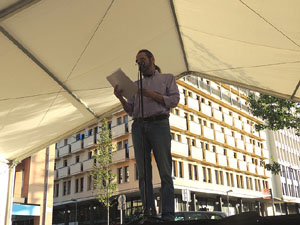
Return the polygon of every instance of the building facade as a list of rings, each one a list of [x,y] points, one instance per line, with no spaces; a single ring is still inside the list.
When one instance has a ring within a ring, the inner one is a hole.
[[[54,176],[55,145],[54,145],[42,150],[23,160],[16,166],[14,183],[12,217],[12,225],[51,225],[52,223],[53,190]]]
[[[300,178],[300,137],[296,135],[295,130],[291,130],[283,129],[285,130],[273,131],[269,131],[267,132],[270,154],[274,161],[280,164],[281,173],[278,175],[272,175],[272,181],[274,188],[274,196],[277,201],[276,208],[276,214],[282,215],[286,215],[292,213],[300,214],[300,184],[299,186]]]
[[[171,111],[170,120],[172,143],[173,175],[175,190],[175,211],[196,210],[222,211],[231,215],[246,211],[258,211],[262,215],[270,215],[271,201],[264,199],[263,189],[271,188],[271,173],[264,169],[261,161],[269,159],[265,132],[255,132],[254,125],[261,122],[249,114],[246,104],[246,92],[233,87],[192,76],[187,76],[177,81],[180,92],[180,104]],[[54,203],[54,210],[56,217],[52,223],[57,224],[67,223],[74,224],[79,221],[88,221],[92,224],[100,223],[105,217],[105,213],[93,196],[92,178],[89,173],[93,165],[93,151],[96,147],[99,123],[57,143],[55,166]],[[131,136],[131,127],[132,121],[123,110],[113,114],[110,120],[113,141],[116,147],[113,156],[112,170],[117,175],[118,189],[118,194],[125,194],[127,199],[126,216],[132,216],[140,213],[142,209],[138,186],[138,177]],[[160,211],[160,180],[157,168],[153,158],[153,182],[156,198],[157,210]],[[112,217],[118,217],[116,206],[112,211]]]

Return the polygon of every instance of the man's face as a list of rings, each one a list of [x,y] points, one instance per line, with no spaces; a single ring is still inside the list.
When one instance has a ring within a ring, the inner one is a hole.
[[[141,66],[141,71],[144,72],[151,72],[152,70],[152,64],[153,64],[152,60],[147,57],[147,55],[143,52],[139,53],[136,57],[136,63],[141,64],[139,63],[144,62],[144,66],[142,68]]]

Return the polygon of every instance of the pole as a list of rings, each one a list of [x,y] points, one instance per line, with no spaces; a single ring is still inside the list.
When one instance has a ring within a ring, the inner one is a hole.
[[[234,192],[231,190],[226,191],[227,193],[227,203],[228,217],[229,215],[229,192]]]
[[[76,225],[78,224],[77,217],[77,199],[76,201],[76,205],[75,218]]]
[[[272,200],[272,206],[273,212],[273,216],[275,216],[275,208],[274,201],[273,192],[271,188],[270,187],[270,192]]]

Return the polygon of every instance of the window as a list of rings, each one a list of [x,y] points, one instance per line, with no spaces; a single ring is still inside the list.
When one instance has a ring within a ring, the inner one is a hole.
[[[79,179],[76,179],[75,182],[75,193],[78,193],[79,191]]]
[[[171,139],[174,140],[175,140],[175,134],[173,133],[171,133]]]
[[[56,183],[55,186],[55,191],[54,194],[55,192],[55,197],[58,197],[59,195],[59,183]]]
[[[68,164],[67,160],[64,160],[64,167],[68,166]]]
[[[180,142],[181,142],[181,135],[177,134],[176,137],[177,137],[177,141]]]
[[[120,142],[117,142],[117,150],[121,150],[122,148],[122,141],[118,141]]]
[[[64,146],[68,144],[68,139],[64,139]]]
[[[88,181],[87,190],[92,190],[93,184],[93,180],[91,175],[89,176],[88,177]]]
[[[138,171],[136,163],[135,166],[135,180],[138,180]]]
[[[234,183],[234,178],[232,173],[230,173],[231,182],[231,186],[234,187],[235,186]]]
[[[231,186],[230,177],[229,173],[227,172],[226,172],[227,186]]]
[[[88,155],[88,159],[92,159],[93,155],[93,152],[91,151],[89,151]]]
[[[117,125],[121,125],[122,123],[122,117],[118,117],[117,120]]]
[[[203,182],[207,182],[207,176],[206,167],[202,167],[203,177]]]
[[[125,182],[129,182],[129,166],[125,166],[124,169],[125,174],[124,181]]]
[[[237,153],[234,153],[234,158],[237,158]]]
[[[175,109],[175,114],[179,116],[180,114],[180,113],[179,109]]]
[[[70,179],[67,183],[67,194],[69,195],[71,192],[71,181]]]
[[[224,182],[223,171],[219,171],[220,183],[222,185],[224,185]]]
[[[128,116],[126,115],[124,116],[123,117],[123,121],[124,123],[128,123]]]
[[[128,140],[127,139],[123,141],[123,143],[125,150],[125,157],[128,158],[129,158],[129,149]]]
[[[208,175],[208,183],[212,183],[212,179],[210,178],[212,178],[211,169],[209,168],[207,169]]]
[[[65,196],[67,193],[67,182],[63,182],[63,195]]]
[[[80,179],[80,192],[83,192],[84,188],[84,179],[82,176]]]
[[[79,163],[80,159],[80,156],[78,154],[76,157],[76,161],[75,159],[76,163]]]
[[[194,169],[194,180],[198,180],[198,166],[197,165],[193,165]]]
[[[192,115],[190,115],[190,121],[194,121],[194,116]]]
[[[215,170],[215,178],[216,184],[219,184],[219,174],[218,170]]]
[[[118,184],[121,184],[122,182],[122,175],[123,171],[122,168],[118,168]]]
[[[172,176],[178,177],[176,176],[178,176],[177,169],[177,161],[173,160],[172,160]]]
[[[189,174],[189,179],[192,180],[193,179],[193,175],[192,166],[191,164],[188,164]]]
[[[192,146],[196,146],[196,140],[194,139],[192,139]]]
[[[184,177],[183,166],[183,162],[179,162],[179,177],[182,178]]]

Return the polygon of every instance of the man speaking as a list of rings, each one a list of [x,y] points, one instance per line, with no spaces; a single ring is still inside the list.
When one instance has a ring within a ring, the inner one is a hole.
[[[144,117],[142,118],[140,95],[141,90],[132,98],[126,100],[122,95],[122,91],[116,86],[114,90],[114,94],[120,101],[125,111],[132,117],[134,121],[132,125],[132,137],[139,178],[139,186],[144,208],[151,211],[152,215],[156,215],[153,190],[152,177],[151,152],[152,150],[158,167],[161,180],[162,219],[171,221],[174,220],[174,189],[172,177],[171,136],[169,122],[169,117],[170,109],[176,107],[179,101],[180,96],[176,82],[172,74],[165,74],[161,73],[160,68],[155,65],[155,60],[153,54],[148,50],[144,49],[139,51],[136,57],[136,62],[139,66],[141,72],[143,76],[142,82],[143,102],[143,113]],[[145,201],[144,190],[147,195]],[[147,172],[146,176],[143,171]],[[146,184],[146,192],[145,189],[145,182]]]

